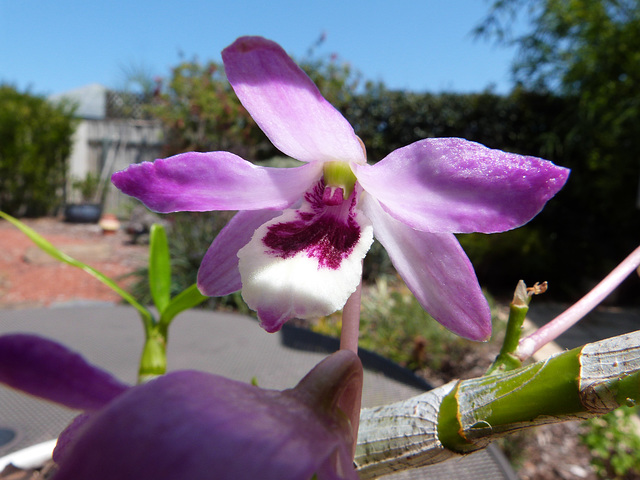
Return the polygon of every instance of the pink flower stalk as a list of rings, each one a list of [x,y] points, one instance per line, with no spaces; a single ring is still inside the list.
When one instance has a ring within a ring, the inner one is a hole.
[[[354,438],[353,425],[346,419],[353,416],[354,398],[362,388],[362,366],[356,355],[349,351],[340,351],[323,360],[293,389],[282,391],[267,390],[218,376],[196,371],[173,372],[141,385],[129,387],[57,343],[36,336],[15,334],[0,337],[0,382],[15,388],[84,412],[60,436],[53,456],[59,469],[51,480],[107,480],[120,479],[153,480],[199,479],[242,480],[246,479],[307,480],[316,475],[317,480],[357,480],[352,453]]]
[[[640,245],[587,294],[572,306],[545,325],[526,337],[520,340],[515,355],[522,361],[526,360],[548,343],[553,341],[583,318],[610,295],[630,274],[640,266]]]
[[[384,245],[396,269],[421,304],[436,320],[455,333],[474,340],[486,340],[491,334],[490,311],[471,264],[453,234],[473,232],[495,233],[526,224],[564,184],[570,171],[542,159],[501,152],[458,138],[426,139],[398,149],[374,165],[367,164],[366,152],[348,121],[324,99],[315,85],[277,43],[258,37],[241,37],[222,52],[227,77],[239,99],[273,144],[285,154],[306,164],[293,169],[258,167],[229,152],[189,153],[135,165],[112,175],[113,183],[126,194],[136,197],[156,212],[240,210],[207,250],[199,271],[198,286],[204,295],[221,296],[241,289],[246,303],[257,312],[263,327],[270,332],[276,331],[291,317],[311,318],[327,315],[342,308],[361,280],[362,260],[375,237]]]

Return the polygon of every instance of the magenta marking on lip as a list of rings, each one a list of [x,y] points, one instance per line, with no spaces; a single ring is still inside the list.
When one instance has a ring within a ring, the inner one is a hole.
[[[318,259],[319,266],[338,270],[343,259],[349,255],[360,238],[360,227],[355,220],[353,212],[355,201],[354,195],[347,210],[344,206],[327,206],[324,200],[326,190],[322,181],[316,187],[305,195],[305,199],[311,207],[312,211],[298,211],[296,221],[278,223],[270,226],[262,241],[270,249],[269,253],[284,258],[289,258],[302,251],[306,252],[307,256]]]
[[[322,200],[325,205],[330,206],[334,206],[341,205],[343,201],[343,197],[344,193],[342,187],[326,187],[323,192]]]

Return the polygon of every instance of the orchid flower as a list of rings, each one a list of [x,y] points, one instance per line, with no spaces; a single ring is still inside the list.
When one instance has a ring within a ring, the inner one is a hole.
[[[309,318],[327,315],[341,309],[360,283],[363,259],[375,236],[386,249],[394,266],[426,311],[451,331],[474,340],[486,340],[491,334],[490,310],[471,265],[454,234],[474,232],[491,233],[512,229],[527,223],[564,184],[570,171],[538,158],[507,153],[458,138],[425,139],[396,150],[375,165],[367,164],[365,148],[346,119],[322,96],[315,85],[277,43],[258,37],[241,37],[222,52],[227,77],[238,98],[273,144],[285,154],[306,164],[293,168],[258,167],[229,152],[186,153],[159,160],[133,165],[111,177],[116,186],[157,212],[240,210],[213,242],[205,255],[198,274],[198,285],[203,295],[221,296],[241,289],[244,300],[256,311],[264,329],[274,333],[291,317]]]
[[[141,385],[129,387],[61,345],[34,335],[13,334],[0,337],[0,383],[84,412],[60,436],[53,456],[59,469],[51,480],[93,479],[98,480],[127,479],[144,480],[254,479],[293,480],[358,480],[352,461],[353,427],[347,419],[362,385],[362,366],[356,355],[349,351],[340,351],[324,359],[295,388],[281,392],[264,389],[200,371],[180,371],[170,373]]]

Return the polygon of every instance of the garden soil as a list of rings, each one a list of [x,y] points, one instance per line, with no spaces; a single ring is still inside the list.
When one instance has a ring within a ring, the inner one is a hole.
[[[59,262],[40,250],[21,232],[9,222],[0,220],[0,308],[30,308],[77,302],[95,301],[118,302],[120,297],[99,281],[76,267]],[[55,218],[44,218],[23,221],[54,245],[69,255],[95,268],[125,287],[134,280],[126,275],[145,265],[147,261],[147,247],[143,245],[133,245],[124,231],[104,234],[99,226],[94,224],[69,224]]]

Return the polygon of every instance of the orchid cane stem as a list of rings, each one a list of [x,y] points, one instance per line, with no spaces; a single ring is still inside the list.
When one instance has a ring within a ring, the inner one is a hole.
[[[638,247],[612,271],[595,287],[580,300],[546,325],[527,337],[521,340],[515,354],[521,361],[528,358],[545,345],[555,339],[591,311],[600,303],[630,274],[640,265],[640,247]]]

